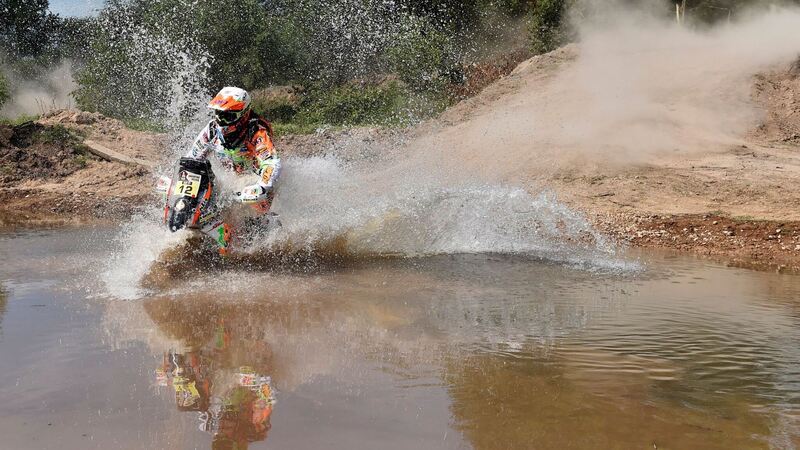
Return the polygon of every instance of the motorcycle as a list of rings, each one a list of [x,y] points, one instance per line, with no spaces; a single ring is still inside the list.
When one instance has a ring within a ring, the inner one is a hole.
[[[161,176],[156,186],[156,190],[162,193],[165,203],[163,217],[163,221],[170,231],[175,232],[181,229],[197,230],[213,239],[217,244],[221,255],[228,254],[232,233],[232,226],[222,218],[225,210],[222,200],[215,182],[215,178],[210,161],[183,157],[179,161],[172,177]],[[268,204],[248,202],[242,199],[237,192],[234,196],[234,203],[250,205],[257,213],[264,211]],[[279,221],[270,219],[277,215],[270,213],[266,218],[266,225],[280,225]],[[258,224],[257,218],[248,218],[244,224]]]

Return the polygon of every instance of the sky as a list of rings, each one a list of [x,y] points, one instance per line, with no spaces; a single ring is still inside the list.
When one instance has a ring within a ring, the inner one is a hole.
[[[104,5],[104,0],[49,0],[49,7],[50,11],[63,17],[81,17],[91,15],[95,15],[97,10],[99,10]]]

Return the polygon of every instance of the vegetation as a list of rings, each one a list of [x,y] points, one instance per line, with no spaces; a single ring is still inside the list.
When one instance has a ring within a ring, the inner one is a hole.
[[[372,86],[347,85],[313,92],[306,105],[296,116],[298,124],[330,124],[353,125],[363,124],[378,125],[387,125],[404,124],[403,111],[410,107],[408,93],[396,82],[389,82],[384,85]]]
[[[567,37],[564,20],[566,5],[564,0],[539,0],[531,10],[529,18],[529,32],[531,47],[534,53],[543,53],[551,51],[560,46],[566,41]]]
[[[48,0],[0,0],[0,61],[6,77],[0,76],[0,104],[14,94],[8,80],[36,80],[64,58],[72,60],[79,89],[73,94],[80,108],[119,118],[137,129],[157,130],[198,110],[199,101],[226,85],[237,85],[259,93],[276,86],[297,86],[298,94],[289,99],[257,94],[254,107],[278,123],[278,129],[308,131],[324,125],[340,126],[361,124],[402,125],[437,112],[460,97],[453,94],[472,72],[466,69],[487,58],[485,40],[500,41],[511,20],[527,24],[529,54],[547,52],[573,39],[567,19],[573,9],[587,14],[590,3],[585,0],[399,0],[391,3],[380,0],[107,0],[97,18],[61,18],[48,12]],[[686,15],[696,22],[725,20],[743,7],[766,0],[686,0]],[[506,48],[519,54],[520,48]],[[620,0],[633,4],[640,0]],[[671,13],[667,3],[664,14]]]
[[[309,133],[321,128],[330,127],[362,125],[385,126],[401,126],[410,124],[441,109],[442,104],[430,103],[430,97],[411,92],[401,81],[391,79],[378,84],[350,83],[342,86],[326,87],[315,85],[308,91],[275,94],[272,90],[254,91],[253,109],[274,122],[276,133],[280,134],[293,133]]]
[[[65,143],[76,143],[81,142],[79,138],[64,127],[60,125],[53,125],[53,126],[42,128],[35,136],[35,140],[38,142],[56,144],[64,142]]]
[[[0,124],[10,126],[17,126],[22,124],[28,122],[34,121],[39,119],[39,115],[21,115],[12,119],[0,119]]]
[[[9,98],[10,94],[9,89],[8,82],[4,75],[0,72],[0,108]]]

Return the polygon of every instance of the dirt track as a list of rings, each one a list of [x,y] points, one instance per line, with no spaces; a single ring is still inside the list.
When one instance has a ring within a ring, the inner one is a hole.
[[[564,171],[538,181],[556,189],[563,200],[589,214],[600,229],[636,246],[667,247],[706,255],[723,257],[737,265],[792,271],[800,271],[800,142],[800,72],[796,61],[793,65],[779,65],[752,78],[751,98],[763,114],[757,125],[746,131],[741,143],[685,153],[661,154],[644,163],[625,167],[597,166],[589,171]]]
[[[709,68],[703,66],[702,55],[687,55],[687,66],[698,65],[704,81],[695,87],[696,77],[655,83],[646,78],[634,89],[628,90],[628,80],[615,81],[631,64],[628,57],[646,55],[653,72],[664,68],[658,57],[670,61],[670,55],[628,51],[619,56],[620,74],[607,67],[615,62],[615,55],[603,54],[602,67],[613,73],[598,86],[585,85],[582,70],[592,72],[597,66],[586,62],[581,48],[572,45],[522,63],[511,75],[486,88],[482,93],[453,107],[437,119],[418,128],[413,147],[423,147],[442,158],[458,158],[468,169],[464,171],[491,180],[525,184],[531,191],[554,190],[560,200],[585,213],[600,230],[634,246],[670,248],[724,258],[738,265],[800,272],[800,184],[800,59],[774,64],[749,76],[746,67],[736,76],[707,79]],[[727,109],[742,120],[715,119]],[[679,87],[687,92],[678,98],[670,97],[670,90]],[[625,97],[634,91],[635,99]],[[714,92],[709,100],[705,91]]]

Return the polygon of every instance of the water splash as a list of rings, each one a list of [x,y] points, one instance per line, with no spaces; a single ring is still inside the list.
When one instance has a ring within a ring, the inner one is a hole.
[[[376,167],[342,164],[333,156],[287,159],[285,175],[275,205],[284,226],[262,236],[244,251],[255,253],[278,250],[299,253],[339,252],[347,257],[372,256],[420,257],[441,254],[472,253],[520,254],[589,267],[624,268],[616,254],[615,245],[593,229],[585,217],[562,204],[549,191],[534,195],[520,188],[499,185],[423,180],[421,170],[411,183],[405,174],[377,183],[374,177]]]
[[[235,249],[248,261],[273,260],[275,254],[286,255],[313,265],[315,256],[332,256],[342,259],[372,257],[422,257],[431,255],[463,253],[495,253],[518,254],[592,268],[627,270],[632,268],[617,257],[615,245],[596,232],[584,217],[562,204],[550,193],[533,194],[520,188],[460,174],[459,157],[433,158],[424,149],[378,152],[376,156],[343,162],[333,153],[325,157],[284,159],[285,172],[279,184],[274,210],[279,213],[283,227],[268,232],[261,230],[250,242]],[[185,36],[174,30],[144,29],[133,24],[116,23],[118,38],[142,63],[123,87],[138,83],[154,86],[152,94],[165,100],[167,107],[154,112],[143,106],[140,112],[166,126],[172,143],[164,153],[166,163],[158,170],[166,173],[207,119],[206,74],[211,60],[190,32]],[[138,216],[122,227],[117,242],[120,249],[102,274],[109,293],[118,298],[134,298],[145,293],[140,284],[151,268],[168,251],[186,242],[186,233],[170,234],[160,222],[155,203],[150,214]],[[409,30],[398,25],[386,28],[369,18],[362,27],[374,35],[375,46],[385,45],[384,38]],[[237,178],[215,167],[220,185],[226,193],[254,181],[254,176]],[[356,60],[364,66],[372,55],[369,44]]]
[[[99,15],[97,28],[99,35],[93,44],[97,50],[79,75],[84,80],[76,95],[83,106],[93,107],[109,116],[143,120],[145,124],[158,126],[169,132],[171,148],[185,147],[196,132],[197,124],[208,115],[203,107],[207,99],[209,87],[208,74],[214,60],[200,38],[200,30],[190,26],[182,17],[196,5],[190,0],[180,0],[167,5],[156,3],[147,6],[148,9],[161,8],[162,20],[143,20],[144,6],[138,2],[109,4]],[[172,156],[170,151],[165,149],[164,156]]]
[[[151,269],[151,267],[166,250],[174,248],[184,242],[188,233],[172,233],[155,218],[140,215],[133,218],[130,222],[123,224],[114,241],[116,248],[107,261],[101,275],[107,293],[114,297],[122,299],[132,299],[139,298],[148,291],[142,287],[141,282]]]
[[[594,230],[585,217],[559,202],[551,192],[534,195],[521,188],[476,183],[420,182],[411,187],[397,179],[385,179],[381,185],[374,181],[375,167],[370,164],[343,164],[334,156],[308,158],[288,158],[274,208],[278,213],[283,227],[255,232],[255,237],[236,247],[227,267],[286,269],[314,270],[322,260],[335,259],[341,262],[378,257],[422,257],[445,254],[486,253],[513,254],[553,261],[592,270],[630,271],[638,270],[638,265],[618,257],[616,245]],[[144,293],[140,283],[150,272],[154,263],[185,264],[195,261],[200,267],[214,262],[206,258],[197,258],[187,249],[177,252],[169,251],[184,243],[189,233],[169,233],[154,214],[137,217],[122,228],[118,239],[120,248],[104,274],[109,294],[119,298],[134,298]],[[162,283],[158,289],[169,289],[170,283]],[[166,256],[177,261],[163,261]],[[240,184],[245,180],[229,180]]]

